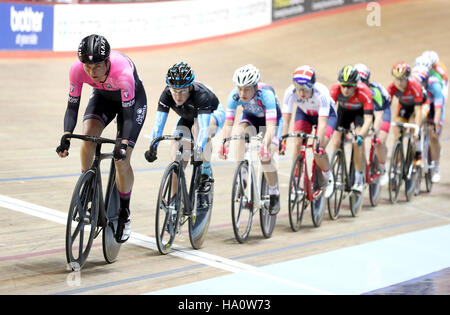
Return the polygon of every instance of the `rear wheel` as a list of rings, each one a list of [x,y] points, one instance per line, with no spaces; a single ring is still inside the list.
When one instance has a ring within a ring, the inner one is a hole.
[[[189,219],[189,232],[190,240],[191,244],[194,249],[200,249],[202,246],[207,234],[211,218],[212,209],[213,205],[214,189],[214,182],[200,183],[200,177],[201,177],[200,168],[198,168],[196,178],[194,178],[194,183],[198,183],[202,185],[201,189],[195,184],[194,191],[197,192],[196,196],[197,200],[195,201],[196,209],[192,209],[196,216],[191,215]]]
[[[322,222],[324,213],[325,199],[324,194],[326,193],[322,189],[321,180],[323,180],[323,176],[321,173],[320,168],[316,165],[314,165],[314,174],[313,179],[314,177],[313,188],[313,196],[317,195],[311,202],[311,208],[312,220],[315,227],[319,227]],[[315,193],[320,190],[320,194]]]

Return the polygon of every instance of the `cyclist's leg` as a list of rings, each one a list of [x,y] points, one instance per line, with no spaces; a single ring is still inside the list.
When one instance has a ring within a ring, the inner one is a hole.
[[[357,191],[362,192],[363,188],[363,184],[365,163],[365,156],[364,158],[365,149],[364,140],[360,147],[355,141],[353,144],[353,158],[355,173],[355,180],[354,185],[352,189]],[[354,115],[353,121],[355,128],[356,134],[359,134],[362,127],[364,123],[364,117],[362,111],[357,113],[353,113]]]
[[[378,168],[381,174],[381,178],[380,181],[381,185],[387,184],[388,179],[386,170],[387,150],[386,142],[389,134],[391,118],[391,111],[389,107],[382,111],[375,111],[373,115],[376,115],[374,124],[377,136],[379,143],[374,144],[375,151],[378,161]]]
[[[439,170],[441,146],[440,141],[441,124],[442,112],[443,108],[438,109],[434,108],[434,104],[431,104],[431,108],[428,119],[435,123],[434,127],[430,126],[430,151],[431,155],[430,158],[432,162],[433,160],[434,165],[432,179],[432,183],[436,183],[440,181],[440,170]],[[436,120],[438,122],[436,125]],[[439,115],[439,119],[437,118]]]
[[[116,110],[117,104],[113,104],[116,106],[112,106],[111,102],[104,98],[98,91],[94,89],[90,98],[83,117],[83,134],[90,136],[100,136],[107,125],[113,120],[116,115]],[[91,166],[93,159],[96,144],[88,141],[82,141],[80,151],[81,167],[83,172]]]
[[[260,156],[260,160],[264,175],[268,185],[268,192],[270,196],[270,200],[269,211],[271,215],[276,215],[280,209],[280,196],[278,184],[278,172],[276,162],[274,158],[275,153],[278,152],[279,138],[281,135],[283,121],[282,120],[281,110],[277,114],[277,121],[269,122],[266,125],[266,118],[259,119],[257,127],[258,131],[263,131],[265,136],[269,135],[270,139],[270,144],[268,150],[268,156]],[[261,148],[265,151],[264,147]]]
[[[142,85],[136,90],[136,99],[134,107],[133,122],[128,139],[128,146],[126,152],[126,157],[124,160],[114,161],[116,169],[116,183],[120,198],[120,209],[116,239],[119,242],[126,242],[130,236],[131,232],[130,207],[130,202],[134,181],[134,173],[130,162],[133,149],[136,143],[146,117],[147,102],[145,90]],[[120,102],[117,118],[117,141],[122,142],[124,122],[122,107]]]

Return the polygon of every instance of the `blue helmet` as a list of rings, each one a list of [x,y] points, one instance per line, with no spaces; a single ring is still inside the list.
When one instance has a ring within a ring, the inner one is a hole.
[[[174,88],[180,88],[189,87],[193,82],[195,77],[194,73],[188,64],[183,62],[180,62],[173,65],[168,71],[166,77],[166,83],[169,87]]]

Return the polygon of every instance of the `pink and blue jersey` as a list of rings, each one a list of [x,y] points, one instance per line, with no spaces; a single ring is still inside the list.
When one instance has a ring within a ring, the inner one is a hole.
[[[89,100],[84,119],[96,119],[102,122],[105,126],[111,121],[113,116],[117,114],[120,119],[120,136],[124,139],[130,140],[129,144],[134,145],[145,118],[146,114],[146,97],[144,88],[133,63],[127,56],[120,52],[112,50],[109,57],[110,65],[105,82],[94,82],[84,69],[83,63],[77,60],[72,64],[69,74],[70,88],[67,108],[64,120],[64,130],[72,133],[76,125],[83,85],[85,83],[93,87],[93,92]]]
[[[265,120],[265,122],[274,121],[279,121],[281,117],[281,111],[274,91],[272,87],[264,83],[259,83],[255,95],[249,102],[245,102],[240,99],[237,88],[233,89],[228,98],[226,114],[226,120],[230,120],[234,121],[237,107],[242,105],[243,109],[241,120],[244,118],[252,120],[259,120],[257,121]]]

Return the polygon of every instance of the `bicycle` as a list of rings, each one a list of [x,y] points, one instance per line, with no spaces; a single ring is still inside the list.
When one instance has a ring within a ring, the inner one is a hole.
[[[115,234],[117,228],[120,206],[120,199],[115,180],[116,174],[113,153],[101,153],[102,144],[116,144],[115,140],[98,137],[73,134],[62,135],[61,144],[65,142],[67,138],[76,139],[93,142],[96,144],[95,154],[92,166],[80,176],[74,189],[69,209],[66,230],[66,257],[69,265],[74,271],[78,271],[83,267],[87,260],[94,239],[102,232],[102,245],[104,257],[107,263],[113,263],[116,259],[120,250],[121,244],[116,241]],[[103,193],[100,166],[100,162],[105,159],[111,159],[110,169],[105,196]],[[87,241],[85,241],[85,233],[88,233]]]
[[[193,170],[188,193],[186,177],[182,159],[183,151],[183,136],[162,136],[153,140],[150,146],[153,150],[157,151],[156,143],[167,140],[174,140],[178,142],[178,148],[176,158],[173,162],[168,165],[163,175],[159,189],[156,209],[155,230],[157,245],[158,249],[161,254],[168,254],[170,251],[176,236],[181,231],[181,227],[188,221],[189,235],[190,243],[194,249],[200,249],[205,240],[211,218],[214,190],[213,179],[207,182],[201,181],[201,164],[195,163],[192,149],[194,144],[191,138],[191,162]],[[207,199],[207,206],[202,205],[201,201]]]
[[[412,134],[404,132],[407,129],[414,129],[415,135],[419,135],[419,127],[415,124],[398,122],[392,125],[400,128],[400,134],[394,145],[391,157],[389,171],[389,197],[392,204],[397,202],[400,189],[403,180],[405,183],[405,193],[407,201],[410,201],[415,190],[416,178],[420,171],[421,167],[413,165],[415,151],[415,143]],[[404,149],[405,144],[404,141],[405,137],[407,139],[406,148],[406,155]]]
[[[234,234],[238,242],[242,243],[246,242],[249,236],[255,212],[259,210],[260,216],[260,224],[264,238],[270,238],[274,229],[276,221],[276,216],[269,215],[270,197],[268,190],[269,186],[261,169],[261,163],[258,164],[258,170],[255,174],[252,156],[251,158],[250,146],[252,139],[261,143],[264,139],[259,135],[250,137],[249,135],[237,135],[223,139],[222,145],[224,146],[227,141],[236,140],[245,140],[245,155],[243,160],[239,162],[234,173],[231,200],[231,210]],[[260,182],[260,186],[257,184]]]
[[[324,195],[321,186],[320,180],[323,180],[321,172],[314,159],[313,159],[311,171],[311,178],[308,174],[308,169],[306,159],[306,149],[309,148],[313,149],[313,144],[308,144],[308,140],[312,139],[316,141],[316,148],[319,148],[320,141],[318,137],[311,134],[300,132],[283,135],[280,144],[287,138],[292,137],[296,137],[301,138],[300,152],[295,159],[291,169],[289,184],[288,202],[289,210],[289,218],[291,229],[295,232],[299,231],[302,221],[304,211],[310,203],[312,220],[315,227],[319,227],[322,221],[324,212],[323,210],[325,201]]]
[[[333,154],[331,161],[331,167],[333,175],[335,179],[335,188],[333,194],[328,199],[328,210],[330,219],[335,220],[339,217],[339,215],[342,199],[349,196],[349,201],[351,213],[353,217],[356,217],[359,213],[362,207],[363,193],[356,192],[351,189],[355,181],[354,149],[352,144],[352,148],[349,168],[347,168],[347,161],[344,147],[346,142],[347,134],[352,133],[353,137],[356,138],[355,130],[350,130],[339,127],[336,130],[341,132],[340,146]],[[365,178],[362,181],[365,182]],[[363,174],[364,178],[365,174]]]
[[[375,130],[373,127],[371,128],[372,134],[371,143],[368,162],[366,163],[365,172],[366,183],[369,187],[369,192],[370,202],[373,207],[377,206],[381,193],[381,186],[379,180],[381,175],[378,166],[379,163],[378,158],[375,152],[375,144],[380,144],[380,140],[377,139]]]
[[[426,119],[421,125],[419,133],[420,143],[422,154],[422,167],[418,168],[418,172],[416,184],[415,189],[415,195],[418,195],[420,193],[422,174],[425,179],[425,187],[427,192],[431,192],[432,186],[432,182],[431,180],[433,172],[434,167],[434,163],[432,160],[430,163],[430,155],[431,157],[429,141],[430,143],[430,128],[435,128],[435,123]]]

